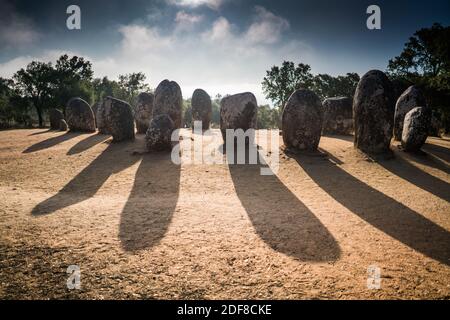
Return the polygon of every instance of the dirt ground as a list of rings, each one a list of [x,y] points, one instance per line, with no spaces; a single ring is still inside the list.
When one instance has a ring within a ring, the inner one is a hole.
[[[117,299],[355,299],[417,299],[450,299],[450,140],[429,138],[422,155],[405,154],[394,145],[395,159],[373,161],[354,150],[351,136],[322,137],[320,147],[325,156],[302,155],[293,157],[280,153],[280,170],[276,176],[261,176],[257,165],[174,165],[168,153],[142,154],[144,143],[142,135],[134,142],[111,144],[109,136],[57,132],[36,129],[0,131],[0,298]],[[79,265],[81,272],[81,290],[68,290],[66,269],[69,265]],[[368,289],[369,265],[381,270],[381,288]]]

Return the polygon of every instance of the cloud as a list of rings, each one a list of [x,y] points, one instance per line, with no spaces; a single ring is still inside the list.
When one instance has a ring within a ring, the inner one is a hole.
[[[154,26],[132,24],[120,26],[118,31],[122,37],[116,49],[107,55],[87,57],[92,63],[96,78],[106,76],[114,80],[121,74],[140,71],[146,74],[151,87],[155,88],[165,78],[177,81],[181,86],[184,98],[190,97],[196,88],[203,88],[212,96],[238,93],[251,90],[256,96],[260,104],[267,102],[261,91],[261,82],[267,69],[274,65],[278,65],[284,60],[299,61],[310,63],[314,56],[311,48],[300,41],[283,39],[282,32],[289,27],[288,22],[261,7],[256,7],[250,26],[242,29],[222,16],[209,23],[195,15],[184,11],[179,11],[174,18],[176,24],[171,30],[161,29],[158,25]],[[26,65],[33,57],[21,57],[0,66],[0,74],[15,72],[19,65]],[[46,52],[41,59],[54,59],[60,52]],[[186,23],[193,23],[197,28],[179,28]],[[260,36],[263,31],[271,33],[264,37]]]
[[[47,50],[38,55],[32,55],[20,56],[6,62],[0,64],[0,77],[7,78],[12,78],[13,74],[22,68],[26,68],[27,65],[32,61],[38,61],[47,63],[50,62],[55,63],[60,56],[64,54],[82,56],[90,60],[88,56],[79,53],[71,52],[60,50]]]
[[[287,30],[289,27],[289,22],[285,19],[281,17],[277,16],[271,12],[260,6],[255,6],[256,16],[254,21],[249,28],[246,34],[248,41],[255,43],[259,43],[272,44],[278,41],[283,31]]]
[[[13,49],[28,46],[36,42],[42,35],[36,30],[34,25],[31,20],[17,13],[14,7],[8,1],[0,1],[0,50],[5,49]]]
[[[188,13],[183,10],[184,11],[181,11],[177,12],[175,19],[176,26],[177,32],[181,31],[182,30],[190,30],[192,29],[204,19],[204,15],[197,15]]]
[[[218,10],[220,7],[225,1],[226,0],[167,0],[168,3],[171,4],[183,7],[195,8],[201,6],[206,6],[214,10]]]

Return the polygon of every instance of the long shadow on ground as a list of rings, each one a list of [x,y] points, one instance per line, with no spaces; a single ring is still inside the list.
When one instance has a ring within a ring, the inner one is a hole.
[[[67,153],[67,155],[72,155],[76,154],[81,153],[93,147],[98,144],[103,142],[110,137],[107,135],[98,134],[94,134],[90,136],[74,145]]]
[[[340,248],[333,236],[314,214],[278,179],[276,175],[266,176],[260,175],[260,165],[243,164],[245,165],[228,165],[236,192],[252,223],[260,238],[264,241],[273,249],[277,251],[303,261],[312,261],[316,262],[335,261],[340,257]]]
[[[37,205],[32,211],[32,215],[38,215],[49,214],[61,209],[78,203],[88,199],[95,195],[95,194],[112,174],[117,173],[131,166],[140,160],[139,156],[131,155],[128,149],[132,148],[132,142],[128,142],[117,144],[111,144],[94,160],[77,175],[55,195]]]
[[[410,163],[407,159],[409,157],[422,164],[439,169],[447,174],[450,172],[445,164],[436,163],[436,159],[431,158],[427,155],[410,155],[402,154],[402,152],[396,152],[396,158],[390,160],[380,161],[379,164],[392,173],[424,190],[429,192],[438,197],[446,201],[450,201],[450,184],[424,171]]]
[[[50,148],[61,143],[76,137],[80,135],[82,133],[74,132],[66,132],[68,133],[61,134],[57,136],[41,141],[29,147],[25,150],[24,149],[23,153],[30,153],[39,151],[45,149]]]
[[[144,154],[142,160],[136,173],[133,187],[126,204],[122,212],[119,231],[119,237],[124,250],[134,252],[155,246],[164,236],[172,219],[175,210],[179,195],[180,185],[180,166],[172,163],[170,152]]]
[[[356,215],[381,231],[413,249],[446,265],[450,265],[450,233],[446,230],[395,200],[357,179],[330,161],[310,161],[306,158],[301,156],[295,156],[296,161],[315,182],[332,197]]]

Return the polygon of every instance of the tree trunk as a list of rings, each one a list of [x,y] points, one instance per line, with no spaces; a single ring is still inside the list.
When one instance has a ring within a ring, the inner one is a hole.
[[[43,122],[42,111],[40,107],[38,106],[36,106],[36,110],[38,115],[39,127],[39,128],[43,128]]]

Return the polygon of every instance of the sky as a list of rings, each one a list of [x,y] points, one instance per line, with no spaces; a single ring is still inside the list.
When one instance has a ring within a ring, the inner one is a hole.
[[[189,98],[196,88],[203,88],[212,96],[251,91],[256,95],[259,104],[269,103],[262,92],[261,83],[268,69],[274,65],[280,65],[285,60],[310,64],[313,72],[337,75],[356,72],[361,75],[372,69],[385,70],[389,59],[399,55],[406,41],[418,29],[431,26],[436,21],[446,26],[450,24],[450,0],[413,1],[409,0],[384,1],[348,0],[261,0],[99,0],[95,1],[59,0],[36,1],[14,0],[0,0],[0,77],[9,77],[32,60],[54,61],[62,54],[81,55],[92,62],[95,77],[107,76],[111,79],[117,79],[118,75],[134,72],[144,72],[152,89],[165,79],[175,80],[180,84],[184,98]],[[68,5],[77,4],[81,10],[81,30],[69,30],[66,25]],[[381,10],[381,30],[369,30],[366,25],[368,5],[377,4]]]

